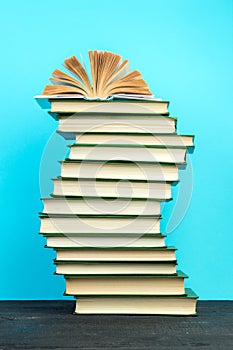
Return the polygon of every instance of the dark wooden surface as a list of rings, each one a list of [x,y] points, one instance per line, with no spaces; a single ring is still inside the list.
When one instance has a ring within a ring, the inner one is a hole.
[[[80,349],[96,350],[104,349],[135,350],[170,349],[174,350],[187,349],[220,350],[233,349],[233,302],[227,301],[198,301],[198,317],[152,316],[100,315],[73,315],[74,302],[70,301],[0,301],[0,349],[22,349],[26,350],[53,349],[65,349],[69,350]]]

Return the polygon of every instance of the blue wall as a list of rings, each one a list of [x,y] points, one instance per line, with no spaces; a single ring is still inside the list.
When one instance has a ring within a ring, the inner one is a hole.
[[[43,248],[45,240],[37,234],[40,224],[36,213],[41,210],[39,178],[40,161],[47,142],[58,126],[33,100],[33,96],[41,92],[55,68],[60,67],[63,60],[73,54],[86,53],[88,49],[101,49],[115,52],[130,60],[133,69],[139,69],[155,95],[171,101],[170,113],[179,118],[178,129],[180,133],[194,133],[196,137],[196,149],[191,158],[194,171],[194,189],[189,209],[179,227],[169,235],[167,243],[176,245],[179,249],[178,254],[179,265],[190,277],[187,283],[199,294],[201,299],[228,299],[232,298],[232,177],[232,140],[233,122],[231,101],[232,97],[232,1],[228,0],[183,0],[145,1],[141,2],[129,1],[68,1],[39,1],[41,2],[17,1],[5,2],[1,7],[1,86],[1,138],[1,262],[1,278],[0,299],[61,299],[64,288],[63,278],[52,274],[54,270],[52,263],[54,252]],[[59,140],[59,146],[51,159],[51,164],[40,180],[51,186],[49,178],[58,174],[59,169],[55,162],[64,154],[65,143]]]

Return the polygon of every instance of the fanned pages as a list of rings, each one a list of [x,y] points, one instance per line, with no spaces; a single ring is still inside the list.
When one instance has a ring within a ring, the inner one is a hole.
[[[64,66],[72,75],[65,73],[58,69],[55,69],[50,80],[53,85],[46,85],[42,94],[43,95],[74,94],[82,96],[86,98],[94,99],[96,98],[105,99],[112,95],[123,94],[140,95],[152,96],[148,86],[144,80],[143,80],[140,72],[136,70],[130,72],[129,61],[127,60],[122,61],[121,56],[110,52],[100,51],[89,51],[90,70],[91,72],[91,80],[89,77],[85,65],[80,63],[74,55],[64,61]]]

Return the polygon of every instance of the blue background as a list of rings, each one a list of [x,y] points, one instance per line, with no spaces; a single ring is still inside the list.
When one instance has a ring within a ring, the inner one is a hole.
[[[88,49],[110,50],[130,60],[132,69],[139,69],[155,95],[171,101],[170,113],[179,118],[178,133],[196,134],[196,149],[191,158],[194,171],[194,188],[190,206],[183,220],[173,233],[168,236],[167,243],[177,246],[179,266],[191,277],[185,283],[198,293],[201,299],[232,299],[232,265],[232,137],[233,127],[232,104],[232,64],[233,60],[232,41],[232,1],[199,0],[135,1],[67,1],[51,1],[29,2],[9,1],[1,4],[1,86],[1,127],[0,131],[1,149],[1,278],[0,299],[61,299],[65,285],[62,276],[53,276],[54,268],[52,261],[54,254],[52,250],[44,249],[45,239],[37,234],[40,224],[37,213],[42,209],[39,176],[40,163],[46,144],[58,125],[34,101],[33,96],[40,93],[54,69],[61,66],[63,60],[73,54],[86,53]],[[41,189],[45,192],[53,188],[49,177],[58,175],[60,169],[55,161],[64,156],[65,142],[53,136],[49,145],[58,143],[49,161],[44,157],[44,164],[49,164],[41,173]]]

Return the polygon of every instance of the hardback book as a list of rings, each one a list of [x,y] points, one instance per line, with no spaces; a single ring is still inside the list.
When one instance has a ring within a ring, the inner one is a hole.
[[[109,295],[185,295],[184,280],[188,276],[179,270],[176,275],[104,275],[65,275],[66,283],[66,289],[65,293],[68,295]]]
[[[154,274],[165,275],[169,275],[176,274],[176,261],[163,261],[149,262],[141,261],[143,262],[129,261],[115,261],[114,259],[107,261],[95,260],[87,261],[77,261],[57,260],[55,259],[56,270],[56,274],[73,275],[109,275],[128,275],[126,274],[135,275],[141,274],[144,275]]]
[[[80,132],[84,133],[89,132],[99,132],[103,133],[106,132],[110,133],[113,132],[124,133],[151,134],[155,133],[160,134],[176,134],[176,118],[159,115],[152,115],[132,114],[131,116],[123,113],[114,114],[100,113],[99,115],[93,112],[94,113],[75,113],[67,115],[58,115],[57,117],[59,121],[58,131],[61,132],[73,133]],[[116,104],[112,102],[114,109]]]
[[[70,135],[66,133],[61,133],[63,137],[68,139],[75,140],[77,144],[93,145],[100,144],[105,144],[106,146],[113,145],[120,145],[124,144],[131,145],[160,146],[175,146],[194,147],[194,135],[163,134],[146,134],[148,133],[140,134],[135,134],[131,133],[127,134],[115,133],[106,133],[90,132],[92,131],[85,133],[75,133]]]
[[[90,196],[96,197],[125,198],[133,198],[150,199],[167,200],[171,198],[171,184],[164,182],[157,182],[135,181],[118,181],[114,180],[110,181],[103,180],[101,181],[89,180],[81,179],[59,178],[54,180],[54,187],[53,196],[84,196],[82,197]]]
[[[48,215],[44,215],[40,216],[41,220],[41,233],[58,233],[60,232],[65,234],[68,233],[93,233],[91,232],[100,233],[115,233],[119,234],[135,232],[136,233],[160,233],[160,216],[119,216],[115,215],[111,216],[105,215],[94,215],[90,216],[86,215],[59,215],[52,214]]]
[[[184,146],[156,146],[132,145],[110,145],[102,144],[88,145],[79,143],[74,145],[70,146],[70,150],[69,159],[74,160],[99,160],[104,161],[115,160],[137,162],[151,162],[174,163],[185,163],[186,159],[186,152],[187,148]]]
[[[178,168],[185,166],[183,165],[168,164],[150,163],[151,164],[140,163],[140,165],[133,162],[117,162],[111,161],[107,162],[103,161],[77,161],[67,159],[61,163],[61,177],[89,179],[102,179],[111,180],[111,179],[128,180],[160,181],[164,182],[167,181],[173,181],[175,182],[179,180],[178,175]]]
[[[113,214],[124,215],[160,215],[160,201],[156,200],[140,199],[112,198],[78,197],[66,197],[62,196],[64,197],[43,198],[44,208],[43,212],[50,214],[75,214],[92,215],[105,214],[109,215]],[[78,182],[76,180],[75,184]],[[76,191],[76,186],[74,188]]]
[[[88,247],[66,248],[56,248],[56,259],[66,261],[83,261],[87,260],[92,261],[92,260],[105,261],[110,261],[113,259],[116,261],[158,261],[162,262],[167,261],[175,261],[176,259],[175,254],[176,248],[172,247],[132,247],[127,246],[123,247],[111,247],[103,249],[104,248]]]
[[[196,315],[196,308],[197,296],[191,289],[187,288],[185,290],[185,295],[180,296],[174,295],[147,296],[145,295],[109,296],[105,295],[88,296],[80,296],[76,297],[76,302],[75,313],[78,314],[143,314],[166,315],[180,315],[184,316],[191,315]]]
[[[46,237],[47,243],[47,247],[54,248],[63,248],[74,249],[81,248],[83,249],[87,247],[92,248],[98,247],[105,248],[103,247],[110,248],[123,247],[132,248],[146,248],[165,247],[165,236],[161,234],[143,234],[139,235],[134,233],[130,234],[106,234],[96,234],[95,232],[91,234],[83,233],[84,234],[58,233],[45,233],[41,231],[41,233]]]
[[[127,96],[115,96],[115,100],[105,101],[85,101],[81,99],[73,98],[73,96],[64,96],[59,95],[58,98],[51,96],[49,97],[49,101],[51,104],[50,112],[59,113],[93,113],[100,114],[104,113],[115,114],[119,113],[136,115],[139,114],[149,114],[167,115],[169,102],[168,101],[154,100],[137,99],[137,96],[134,100],[132,99],[127,99]],[[39,96],[36,98],[40,98]]]

